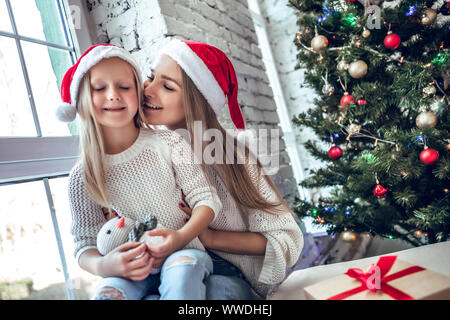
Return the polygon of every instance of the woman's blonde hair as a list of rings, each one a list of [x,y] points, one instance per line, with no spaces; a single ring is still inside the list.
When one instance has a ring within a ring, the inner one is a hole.
[[[107,175],[106,170],[106,155],[103,137],[101,129],[94,115],[94,109],[91,95],[90,72],[87,72],[81,80],[78,96],[77,111],[80,118],[79,124],[80,142],[80,159],[82,163],[83,175],[87,191],[93,200],[103,207],[110,209]],[[135,69],[130,65],[133,71],[138,99],[138,111],[134,118],[134,123],[137,128],[144,126],[145,120],[142,107],[143,95],[140,79]]]
[[[214,163],[211,165],[223,181],[228,191],[238,204],[247,209],[258,209],[272,214],[276,214],[288,212],[293,213],[284,201],[269,176],[265,175],[263,176],[275,194],[278,200],[277,202],[271,202],[262,195],[254,183],[248,183],[252,180],[246,165],[242,164],[238,161],[238,151],[236,137],[232,137],[233,141],[233,157],[232,161],[226,160],[227,153],[226,149],[227,147],[226,143],[222,143],[223,147],[223,161],[220,163]],[[187,129],[191,137],[194,137],[194,121],[200,121],[202,125],[202,135],[205,130],[212,129],[219,130],[226,141],[230,141],[230,135],[221,125],[218,120],[215,112],[193,82],[185,72],[180,68],[182,76],[183,96],[184,107]],[[202,160],[202,168],[208,178],[210,184],[212,184],[212,177],[210,177]],[[258,174],[262,175],[262,166],[259,160],[256,159]],[[251,153],[246,145],[245,148],[245,159],[249,159]],[[207,143],[201,139],[202,143],[202,151],[206,147]]]

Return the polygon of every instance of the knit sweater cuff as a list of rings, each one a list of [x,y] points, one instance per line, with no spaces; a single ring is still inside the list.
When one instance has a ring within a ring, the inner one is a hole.
[[[97,249],[97,247],[95,246],[86,246],[84,247],[83,247],[76,252],[75,257],[75,262],[76,260],[79,266],[79,258],[81,255],[81,254],[90,249]]]
[[[198,201],[192,210],[192,211],[197,207],[202,205],[210,207],[213,211],[214,215],[213,219],[210,224],[210,225],[215,221],[218,216],[219,212],[221,209],[221,205],[210,200],[200,200],[202,201]]]
[[[258,280],[259,282],[271,285],[281,283],[284,279],[285,272],[284,271],[280,273],[276,272],[275,268],[281,268],[285,269],[285,267],[279,265],[281,261],[278,261],[276,252],[271,244],[270,237],[268,237],[267,240],[265,255],[262,268]],[[282,275],[282,277],[279,276]]]

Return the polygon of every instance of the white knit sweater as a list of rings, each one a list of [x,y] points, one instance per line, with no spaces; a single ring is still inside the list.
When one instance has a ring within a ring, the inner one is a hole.
[[[182,191],[186,196],[185,201],[192,208],[202,205],[210,206],[215,214],[214,220],[221,208],[221,203],[214,188],[210,187],[199,164],[195,164],[191,146],[177,133],[167,130],[157,130],[141,129],[137,139],[128,149],[118,154],[106,155],[107,169],[107,178],[112,208],[120,215],[137,220],[144,219],[147,214],[152,213],[157,217],[158,223],[167,228],[177,230],[184,226],[188,217],[179,207]],[[100,205],[93,201],[88,194],[82,174],[82,164],[78,163],[72,170],[69,177],[69,196],[72,215],[72,226],[71,230],[74,237],[76,260],[87,249],[96,248],[96,240],[98,232],[106,221]],[[203,246],[197,237],[185,247],[204,250]]]
[[[243,231],[258,232],[267,238],[265,256],[254,256],[235,254],[212,250],[215,253],[238,267],[250,282],[253,288],[260,296],[265,297],[274,287],[286,278],[286,267],[292,267],[298,260],[303,247],[303,234],[293,216],[288,212],[281,214],[269,214],[259,210],[242,208],[237,203],[227,190],[223,181],[212,168],[208,166],[208,172],[212,178],[222,204],[222,209],[214,221],[210,224],[210,228],[222,231]],[[248,165],[250,176],[262,195],[267,199],[274,202],[278,199],[262,174],[258,174],[256,165]]]

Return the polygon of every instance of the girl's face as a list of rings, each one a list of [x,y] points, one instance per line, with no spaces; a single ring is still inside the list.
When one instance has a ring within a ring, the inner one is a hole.
[[[186,128],[186,124],[183,99],[182,82],[182,77],[180,68],[176,62],[166,55],[162,55],[156,62],[153,69],[150,70],[150,74],[147,75],[147,79],[144,83],[144,113],[149,124],[156,125],[165,125],[168,129],[173,130],[180,128]]]
[[[119,58],[113,58],[103,59],[90,70],[91,95],[94,109],[94,115],[97,121],[102,127],[115,128],[122,128],[130,125],[134,126],[134,117],[137,113],[139,104],[138,99],[134,73],[131,65]]]

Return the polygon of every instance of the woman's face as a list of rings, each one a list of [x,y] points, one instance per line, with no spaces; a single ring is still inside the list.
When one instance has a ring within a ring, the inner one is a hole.
[[[168,129],[173,130],[181,128],[186,128],[186,124],[183,99],[182,80],[181,69],[175,61],[166,55],[162,55],[158,60],[147,76],[147,80],[144,83],[144,113],[149,124],[156,125],[165,125]]]
[[[119,58],[108,58],[101,61],[90,69],[90,74],[91,96],[94,109],[94,115],[97,121],[101,126],[111,128],[119,128],[131,125],[134,125],[134,118],[138,109],[138,104],[137,89],[135,83],[135,78],[132,67],[126,62]]]

